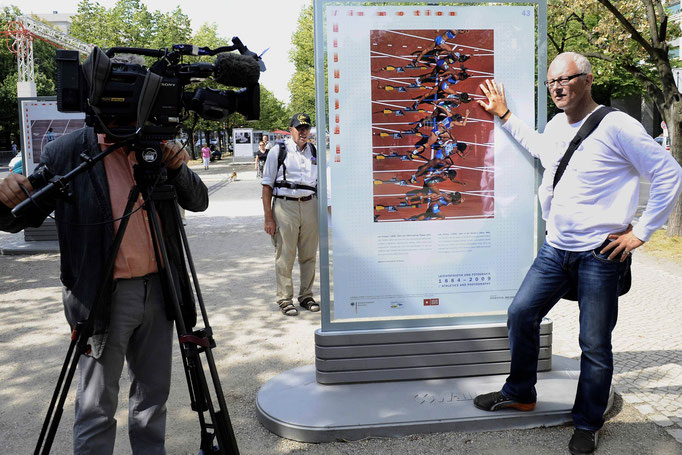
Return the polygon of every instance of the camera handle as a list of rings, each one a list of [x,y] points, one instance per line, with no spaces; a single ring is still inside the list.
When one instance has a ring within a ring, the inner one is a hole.
[[[13,208],[11,212],[14,217],[18,218],[25,214],[29,207],[36,206],[42,211],[44,211],[39,204],[40,200],[56,193],[64,197],[70,197],[70,191],[69,184],[74,178],[93,167],[106,156],[119,148],[130,145],[133,140],[128,140],[113,145],[93,157],[91,157],[85,153],[80,154],[81,163],[73,169],[63,176],[53,175],[50,170],[45,167],[39,167],[41,176],[38,178],[28,179],[35,185],[36,183],[42,187],[33,194]]]
[[[212,351],[215,345],[186,234],[177,203],[177,196],[173,186],[161,184],[165,181],[165,167],[161,164],[162,156],[146,160],[153,155],[149,141],[146,147],[135,147],[138,164],[135,168],[136,184],[131,189],[124,213],[130,213],[141,193],[144,199],[157,262],[162,265],[163,293],[165,298],[170,300],[175,314],[175,324],[189,392],[192,410],[197,412],[201,429],[200,454],[238,455],[239,451],[229,416]],[[35,450],[33,454],[49,454],[60,421],[67,395],[81,355],[89,352],[88,339],[93,331],[94,319],[104,299],[111,291],[114,264],[130,217],[123,217],[119,225],[110,254],[106,260],[103,279],[99,286],[87,320],[78,323],[72,332],[71,340]],[[161,206],[168,206],[172,215],[168,224],[164,226],[166,234],[174,232],[179,235],[191,274],[194,289],[202,316],[204,328],[188,332],[183,316],[177,291],[180,287],[172,272],[166,242],[168,238],[160,224],[157,203]],[[57,179],[60,183],[51,182],[48,186],[64,187],[77,175],[92,167],[98,161],[112,151],[129,143],[115,145],[90,160],[86,161],[62,178]],[[217,404],[213,402],[200,354],[205,355]],[[57,190],[53,189],[42,194],[51,193]],[[157,144],[156,152],[162,153]]]

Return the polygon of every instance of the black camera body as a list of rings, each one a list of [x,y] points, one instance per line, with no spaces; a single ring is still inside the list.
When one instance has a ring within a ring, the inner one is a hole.
[[[78,51],[57,50],[57,109],[62,112],[84,112],[86,124],[95,128],[96,132],[109,134],[115,137],[127,137],[136,134],[155,139],[169,139],[175,136],[182,122],[191,111],[208,120],[222,121],[232,112],[239,112],[249,120],[257,120],[260,115],[260,93],[258,77],[264,66],[257,55],[251,52],[235,36],[234,45],[213,50],[189,45],[174,45],[172,49],[112,48],[105,52],[96,47],[86,61],[81,65]],[[220,84],[245,87],[240,91],[203,88],[185,91],[187,85],[212,77]],[[115,56],[124,57],[123,54],[158,58],[148,69],[140,63],[132,63],[123,58],[119,62]],[[182,56],[217,55],[216,63],[182,63]],[[229,52],[238,49],[242,55]]]

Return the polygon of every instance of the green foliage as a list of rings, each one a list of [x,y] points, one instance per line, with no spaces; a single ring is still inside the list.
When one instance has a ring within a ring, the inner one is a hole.
[[[289,54],[290,61],[294,62],[295,72],[288,84],[290,94],[289,113],[304,112],[310,114],[312,123],[316,124],[315,99],[315,79],[314,56],[313,9],[312,3],[308,6],[303,8],[299,16],[297,29],[292,36],[292,48]]]
[[[681,31],[679,23],[668,23],[667,32],[663,35],[661,24],[665,11],[660,0],[645,2],[630,0],[608,1],[575,0],[569,3],[558,0],[548,0],[548,38],[549,42],[548,55],[550,62],[559,52],[572,51],[581,53],[591,58],[595,80],[595,92],[604,96],[615,97],[650,94],[653,87],[662,88],[661,82],[670,63],[654,56],[656,48],[662,49],[664,43],[680,36]],[[622,19],[628,22],[629,29],[620,22],[614,13],[606,8],[607,4],[615,8]]]
[[[283,103],[276,98],[272,93],[264,87],[261,87],[260,108],[260,118],[261,119],[249,125],[254,129],[270,131],[276,129],[287,129],[290,120],[290,116]]]
[[[304,112],[309,114],[313,123],[316,124],[315,105],[315,77],[314,68],[309,68],[304,71],[299,70],[295,72],[288,84],[291,94],[289,109],[290,113]]]
[[[150,44],[150,48],[161,48],[168,47],[173,44],[190,43],[192,34],[190,18],[184,13],[178,5],[173,11],[166,13],[154,13],[156,17],[155,32]]]
[[[297,28],[292,35],[291,41],[294,47],[289,52],[289,58],[294,64],[296,70],[306,70],[307,68],[314,67],[314,38],[313,26],[314,20],[312,3],[301,10],[297,23]]]
[[[87,43],[94,44],[101,47],[109,47],[113,45],[109,40],[111,31],[107,22],[109,18],[106,8],[95,2],[88,0],[81,0],[78,6],[77,14],[72,17],[72,23],[70,27],[69,33],[73,36]]]
[[[229,41],[219,36],[216,23],[204,23],[192,37],[192,44],[200,46],[207,46],[213,48],[221,46],[229,45]]]

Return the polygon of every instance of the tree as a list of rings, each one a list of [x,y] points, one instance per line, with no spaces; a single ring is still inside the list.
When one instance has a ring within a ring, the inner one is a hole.
[[[288,84],[291,93],[289,109],[290,113],[305,112],[311,116],[312,123],[316,124],[315,99],[315,76],[313,18],[313,7],[311,3],[302,9],[298,19],[297,29],[292,36],[292,43],[293,47],[290,51],[289,58],[294,64],[295,72]]]
[[[95,2],[88,0],[81,0],[78,6],[77,13],[72,18],[72,22],[69,30],[69,34],[87,43],[94,44],[100,47],[107,47],[112,45],[108,35],[110,33],[107,26],[108,14],[106,8]]]
[[[548,64],[559,54],[570,50],[585,54],[593,51],[593,45],[590,41],[586,31],[594,28],[601,17],[592,11],[583,11],[575,10],[572,6],[557,0],[549,0],[548,5]],[[599,59],[592,59],[593,72],[596,76],[592,90],[593,97],[600,104],[609,104],[612,98],[622,98],[634,95],[644,95],[644,89],[634,76],[615,63]],[[558,111],[548,94],[547,98],[548,108],[548,118],[553,117]]]
[[[251,125],[255,129],[264,130],[268,131],[276,129],[287,129],[290,120],[290,116],[283,103],[276,98],[272,93],[264,87],[261,87],[260,92],[260,119]]]
[[[150,47],[157,30],[156,24],[161,13],[150,13],[145,5],[138,0],[118,0],[114,6],[110,9],[103,7],[97,2],[93,2],[89,0],[82,0],[79,4],[77,14],[73,16],[70,31],[71,35],[84,41],[105,48],[116,46],[129,47]]]
[[[674,80],[672,63],[669,57],[669,41],[680,36],[680,26],[668,24],[668,14],[661,0],[622,0],[615,2],[608,0],[598,0],[598,4],[589,0],[578,0],[570,4],[570,9],[581,17],[592,17],[595,23],[586,22],[581,25],[581,31],[586,39],[587,46],[584,55],[597,58],[629,73],[643,86],[667,125],[671,141],[671,151],[678,163],[682,163],[682,95]],[[682,199],[678,199],[669,221],[668,236],[682,236]]]
[[[162,48],[169,47],[174,44],[183,44],[190,43],[192,34],[190,18],[184,13],[178,5],[173,11],[166,13],[153,13],[155,17],[154,34],[150,43],[150,48]]]

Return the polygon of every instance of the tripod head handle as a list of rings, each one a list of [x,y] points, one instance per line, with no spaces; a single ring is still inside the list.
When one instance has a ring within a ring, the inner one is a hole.
[[[83,152],[80,156],[82,162],[75,168],[63,176],[54,175],[47,165],[42,164],[28,177],[34,187],[39,189],[32,195],[28,195],[27,199],[23,201],[13,208],[11,212],[14,217],[18,218],[25,215],[29,207],[35,206],[42,211],[45,211],[39,204],[47,197],[58,193],[63,197],[70,197],[71,193],[69,185],[74,178],[93,167],[106,156],[118,148],[131,144],[130,139],[116,144],[114,144],[95,156],[91,157]]]

